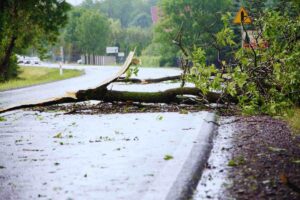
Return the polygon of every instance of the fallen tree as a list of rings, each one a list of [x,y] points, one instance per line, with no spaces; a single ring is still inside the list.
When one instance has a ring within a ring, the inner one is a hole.
[[[179,96],[187,95],[191,95],[200,97],[203,95],[199,89],[190,87],[179,88],[169,89],[164,91],[154,92],[135,92],[121,91],[109,90],[103,87],[98,88],[78,91],[76,94],[76,98],[78,101],[93,100],[97,100],[107,102],[122,101],[126,101],[148,103],[181,103],[183,99]],[[212,103],[217,103],[220,99],[220,94],[215,92],[211,92],[206,95],[206,100],[199,98],[197,102],[198,103],[202,101],[204,104],[207,100]]]
[[[91,100],[97,100],[105,102],[129,102],[152,103],[187,103],[191,104],[206,103],[208,102],[213,103],[221,103],[221,94],[216,92],[210,92],[207,94],[203,95],[201,91],[197,88],[189,87],[184,87],[169,89],[164,91],[152,92],[134,92],[124,91],[108,90],[108,85],[114,82],[148,83],[146,84],[163,82],[165,81],[180,80],[182,75],[165,77],[153,79],[122,78],[121,77],[130,67],[132,65],[138,64],[138,60],[134,58],[134,50],[128,56],[123,66],[116,74],[102,82],[99,87],[92,89],[85,90],[81,90],[75,93],[75,95],[67,96],[60,98],[48,101],[35,104],[27,104],[5,109],[0,111],[0,113],[13,110],[26,108],[30,108],[38,106],[48,106],[58,104],[69,103],[73,103]],[[193,100],[185,95],[190,95],[195,96],[194,100]]]
[[[45,102],[34,104],[30,104],[22,105],[6,109],[0,111],[2,113],[9,111],[20,109],[37,107],[44,106],[49,106],[57,104],[71,103],[75,103],[92,100],[96,100],[106,102],[128,102],[151,103],[179,103],[191,104],[208,103],[224,103],[221,98],[220,93],[212,92],[206,94],[204,99],[200,90],[196,88],[189,87],[168,89],[169,90],[154,92],[137,92],[121,91],[109,90],[105,87],[100,87],[95,89],[81,90],[76,93],[76,97],[64,97],[57,99]],[[192,95],[196,97],[194,98],[185,95]],[[236,99],[232,98],[232,102],[236,102]]]

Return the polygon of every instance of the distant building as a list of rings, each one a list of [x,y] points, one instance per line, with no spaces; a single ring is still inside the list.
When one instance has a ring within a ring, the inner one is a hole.
[[[159,8],[156,6],[152,6],[151,9],[151,15],[153,24],[156,24],[159,20]]]

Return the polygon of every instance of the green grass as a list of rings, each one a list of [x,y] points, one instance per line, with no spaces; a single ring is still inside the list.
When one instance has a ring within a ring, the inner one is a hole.
[[[286,120],[287,120],[289,125],[293,132],[294,133],[299,135],[300,133],[300,107],[296,108],[295,107],[294,115],[291,117],[287,117]]]
[[[141,60],[142,65],[141,63],[141,66],[146,67],[159,67],[159,65],[160,57],[158,56],[139,56],[141,57],[137,57]]]
[[[0,83],[0,91],[19,88],[29,86],[45,83],[61,80],[70,78],[82,75],[83,71],[71,69],[65,69],[63,70],[63,74],[64,75],[60,76],[59,71],[59,69],[40,67],[20,67],[20,73],[18,78],[2,83]]]

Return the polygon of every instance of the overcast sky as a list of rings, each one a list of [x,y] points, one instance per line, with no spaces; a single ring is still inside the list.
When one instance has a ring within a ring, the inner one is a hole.
[[[84,0],[65,0],[68,2],[73,5],[78,5]]]

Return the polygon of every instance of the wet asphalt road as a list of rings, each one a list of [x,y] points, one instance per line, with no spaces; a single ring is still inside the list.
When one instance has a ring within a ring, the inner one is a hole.
[[[85,75],[78,77],[56,82],[50,83],[29,87],[13,90],[8,91],[0,92],[0,109],[4,109],[10,107],[12,107],[24,104],[28,104],[37,103],[42,101],[59,97],[64,96],[68,92],[76,91],[82,89],[86,89],[91,87],[95,87],[103,80],[113,72],[119,69],[116,67],[102,67],[100,68],[93,67],[89,68],[85,68]]]
[[[80,199],[111,200],[142,200],[146,195],[148,199],[165,199],[154,197],[158,194],[167,193],[192,151],[194,144],[203,144],[203,125],[209,113],[203,112],[186,114],[172,113],[157,113],[94,115],[65,115],[60,112],[43,113],[19,110],[0,114],[5,120],[0,121],[0,199],[11,200],[43,199],[62,200]],[[164,158],[169,155],[169,159]]]
[[[12,90],[8,91],[0,92],[0,110],[21,105],[37,103],[65,96],[67,92],[75,92],[79,90],[93,88],[97,87],[100,83],[117,72],[121,68],[110,66],[82,66],[74,65],[76,66],[67,65],[63,68],[72,69],[81,69],[85,71],[85,75],[78,77],[56,82],[39,85],[35,86]],[[139,78],[149,78],[162,77],[166,75],[171,76],[180,74],[180,70],[176,69],[148,68],[144,68],[140,70]],[[58,65],[51,64],[47,64],[44,66],[51,67],[58,67]]]

